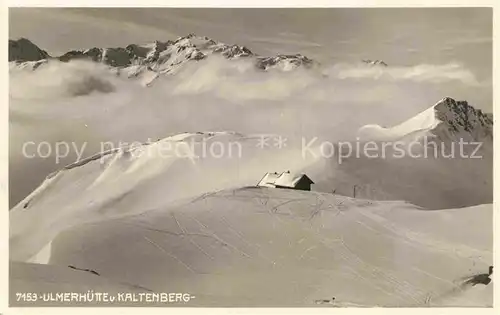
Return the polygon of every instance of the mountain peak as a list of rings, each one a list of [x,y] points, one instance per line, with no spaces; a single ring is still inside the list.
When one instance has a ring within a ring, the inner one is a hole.
[[[39,61],[50,57],[48,53],[40,48],[28,39],[22,37],[16,40],[9,40],[9,62],[13,61],[20,62]]]
[[[301,54],[287,55],[280,54],[274,57],[267,57],[259,58],[256,66],[260,69],[267,70],[268,68],[277,67],[281,68],[283,70],[288,71],[296,68],[300,66],[304,66],[304,67],[308,68],[312,67],[315,63],[313,60]]]
[[[493,134],[493,115],[488,113],[483,113],[480,109],[476,109],[465,101],[457,101],[449,97],[445,97],[434,105],[401,123],[395,126],[389,128],[376,125],[366,125],[360,128],[358,132],[362,137],[381,140],[394,140],[409,139],[414,140],[429,136],[436,137],[445,142],[452,141],[456,141],[461,138],[476,141],[480,141],[484,139],[492,140]]]
[[[467,132],[468,133],[475,133],[479,132],[488,136],[493,136],[493,115],[490,113],[484,113],[481,109],[477,109],[472,106],[466,101],[457,101],[450,97],[445,97],[433,106],[437,119],[441,121],[447,125],[449,130],[453,133]]]
[[[363,62],[370,65],[375,66],[380,66],[387,67],[388,65],[384,61],[380,60],[370,60],[366,59],[361,61]]]

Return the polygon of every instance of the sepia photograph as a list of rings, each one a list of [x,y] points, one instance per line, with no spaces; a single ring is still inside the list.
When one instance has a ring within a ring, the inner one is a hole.
[[[493,7],[319,7],[315,8],[61,7],[9,7],[8,12],[8,141],[9,177],[8,302],[10,307],[241,307],[354,308],[493,307]]]

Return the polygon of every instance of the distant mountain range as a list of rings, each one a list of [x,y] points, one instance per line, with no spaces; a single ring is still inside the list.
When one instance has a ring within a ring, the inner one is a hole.
[[[125,47],[109,48],[92,48],[84,50],[72,50],[60,56],[52,56],[24,37],[17,40],[9,40],[9,62],[38,62],[53,59],[65,62],[77,59],[85,59],[120,68],[135,67],[161,73],[170,73],[188,61],[196,61],[204,59],[211,55],[220,55],[227,59],[246,58],[253,58],[257,68],[264,70],[276,67],[286,71],[301,66],[310,67],[314,65],[314,61],[300,54],[288,55],[278,55],[270,57],[260,56],[254,53],[245,46],[231,45],[216,41],[207,37],[200,37],[192,34],[173,40],[169,40],[165,42],[157,41],[143,45],[131,44]]]
[[[147,73],[152,80],[161,74],[173,74],[188,62],[204,60],[210,56],[219,55],[229,60],[245,58],[252,61],[257,69],[265,71],[272,69],[277,69],[283,71],[290,71],[299,67],[310,68],[318,67],[319,63],[301,54],[280,54],[273,56],[261,56],[253,52],[248,47],[237,45],[231,45],[216,41],[208,37],[202,37],[190,34],[173,40],[161,41],[140,45],[132,44],[125,47],[107,48],[93,48],[82,50],[71,50],[60,56],[51,56],[45,51],[26,38],[22,38],[15,40],[9,40],[9,62],[13,62],[20,66],[35,69],[51,60],[66,62],[74,60],[87,60],[104,64],[110,66],[129,77],[136,77]],[[388,66],[385,62],[378,60],[364,60],[361,62],[374,66]]]

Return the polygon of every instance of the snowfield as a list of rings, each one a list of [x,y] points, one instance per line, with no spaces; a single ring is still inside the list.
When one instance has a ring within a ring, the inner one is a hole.
[[[11,245],[11,258],[16,261],[26,261],[16,249],[25,248],[24,258],[36,253],[28,239],[46,239],[46,233],[52,233],[50,253],[45,267],[13,261],[11,291],[35,289],[49,292],[64,289],[74,292],[84,292],[91,287],[96,291],[111,288],[113,292],[123,290],[124,283],[157,292],[185,292],[197,297],[187,303],[166,304],[172,306],[318,306],[319,300],[336,298],[336,302],[324,306],[492,306],[492,285],[462,286],[463,278],[478,273],[484,273],[492,262],[492,205],[484,205],[469,208],[429,211],[404,202],[377,202],[321,193],[257,187],[248,187],[220,191],[190,199],[175,206],[150,207],[147,198],[137,199],[135,203],[115,203],[95,209],[89,208],[86,213],[59,215],[54,212],[55,208],[33,208],[11,210],[12,227],[18,226],[16,213],[37,211],[42,217],[60,217],[62,229],[40,229],[40,221],[27,222],[32,231],[19,237]],[[99,275],[68,269],[69,265],[96,271]],[[89,222],[88,218],[104,217],[100,221]]]

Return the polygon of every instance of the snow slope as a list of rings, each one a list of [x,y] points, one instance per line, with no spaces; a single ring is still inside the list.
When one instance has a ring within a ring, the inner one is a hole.
[[[437,137],[443,141],[458,140],[462,138],[465,141],[481,141],[483,140],[491,142],[493,135],[493,114],[483,113],[480,109],[476,109],[465,101],[457,101],[449,97],[445,97],[434,105],[402,123],[390,128],[386,128],[376,125],[367,125],[360,128],[359,133],[362,138],[382,140],[398,140],[409,138],[418,139],[419,137],[432,136]]]
[[[377,200],[405,200],[427,209],[460,208],[493,202],[493,156],[491,151],[480,158],[475,159],[465,158],[439,158],[430,157],[413,158],[408,156],[404,158],[394,158],[388,153],[386,158],[373,158],[362,156],[343,159],[341,164],[335,157],[330,160],[324,171],[324,175],[316,181],[315,190],[326,192],[334,191],[339,194]]]
[[[65,210],[65,214],[34,200],[28,209],[17,208],[11,211],[11,227],[15,232],[21,224],[28,226],[24,233],[11,236],[11,259],[24,262],[41,246],[32,246],[36,240],[52,241],[47,267],[13,262],[11,289],[30,288],[52,292],[68,288],[75,292],[82,292],[91,287],[97,290],[107,283],[116,291],[124,290],[123,285],[138,287],[155,292],[182,292],[197,296],[188,303],[172,306],[341,306],[492,306],[492,285],[463,286],[464,277],[486,272],[492,261],[492,205],[483,205],[470,208],[428,211],[404,202],[378,202],[322,193],[258,187],[248,187],[225,190],[201,195],[174,205],[150,206],[150,196],[136,194],[134,203],[116,201],[100,208],[87,207],[85,214]],[[54,219],[51,229],[42,229],[40,220],[21,218],[22,211]],[[66,266],[70,265],[83,269],[95,270],[99,275],[83,272],[77,274]],[[93,196],[94,192],[82,190],[76,185],[70,185],[82,195]],[[64,192],[51,191],[54,197],[68,194],[69,188]],[[336,298],[333,304],[322,304],[320,300]]]
[[[338,148],[338,154],[331,159],[323,177],[316,181],[318,190],[328,192],[334,191],[341,194],[363,198],[382,200],[404,200],[429,209],[464,207],[493,202],[493,116],[476,109],[464,101],[456,101],[450,98],[444,98],[433,106],[398,125],[388,128],[377,125],[366,125],[358,130],[359,141],[352,144],[352,153],[347,155],[348,148]],[[364,151],[371,147],[376,151]],[[342,153],[346,158],[339,159]]]
[[[271,146],[265,147],[260,146],[263,135],[245,136],[230,132],[203,132],[181,134],[143,145],[112,149],[67,166],[63,169],[48,176],[46,180],[34,191],[10,211],[11,260],[27,260],[36,254],[62,230],[70,227],[81,219],[90,222],[140,213],[145,209],[152,209],[165,206],[210,191],[256,184],[265,173],[276,170],[285,170],[298,171],[308,168],[314,175],[317,159],[313,158],[304,159],[299,148],[294,147],[278,149]],[[96,216],[88,214],[93,211]]]

